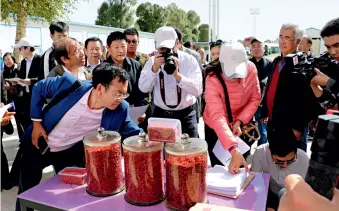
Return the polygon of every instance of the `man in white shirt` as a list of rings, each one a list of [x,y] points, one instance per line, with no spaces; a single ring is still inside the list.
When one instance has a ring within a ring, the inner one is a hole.
[[[270,178],[270,187],[268,193],[267,203],[267,207],[273,210],[277,210],[279,203],[278,193],[284,186],[285,179],[288,175],[293,174],[297,174],[304,178],[305,178],[308,169],[309,159],[306,153],[302,150],[297,148],[297,141],[292,131],[280,131],[276,130],[272,133],[272,137],[269,141],[269,144],[264,144],[259,146],[256,150],[253,156],[252,161],[251,171],[269,173],[271,177]]]
[[[157,54],[149,59],[142,70],[139,82],[139,87],[142,92],[146,93],[153,90],[155,109],[154,107],[153,117],[177,119],[181,121],[183,133],[187,133],[191,137],[198,137],[196,113],[195,109],[196,97],[200,96],[202,92],[202,77],[200,68],[198,63],[194,57],[184,52],[178,50],[176,46],[176,42],[178,38],[175,30],[171,27],[161,27],[155,31],[155,38]],[[172,61],[169,56],[164,57],[167,54],[173,54]]]

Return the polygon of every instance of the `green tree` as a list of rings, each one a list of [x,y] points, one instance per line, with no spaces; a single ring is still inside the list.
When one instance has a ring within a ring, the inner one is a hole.
[[[209,42],[209,35],[208,37],[209,29],[209,25],[207,24],[202,24],[198,27],[199,33],[199,42]]]
[[[67,17],[66,14],[70,14],[74,10],[77,3],[82,0],[1,0],[1,20],[9,21],[10,14],[13,14],[13,17],[17,24],[16,31],[15,43],[17,43],[21,38],[26,36],[27,16],[37,17],[34,19],[37,21],[41,20],[50,21],[57,19],[61,19]],[[18,60],[16,61],[20,61],[20,56],[16,50],[15,55]]]
[[[185,11],[179,8],[178,7],[174,2],[166,7],[168,14],[168,20],[166,25],[178,28],[179,29],[183,32],[183,40],[186,41],[198,41],[199,35],[198,25],[200,22],[200,18],[198,14],[194,11],[191,10],[186,13]]]
[[[135,11],[131,8],[137,4],[137,0],[108,0],[104,2],[103,2],[101,6],[99,7],[98,12],[97,21],[96,19],[95,24],[113,27],[123,28],[127,28],[133,25],[134,21],[134,13]]]
[[[136,15],[138,19],[136,22],[136,24],[139,28],[141,31],[154,33],[156,30],[158,28],[165,25],[167,21],[167,13],[168,15],[166,8],[160,6],[160,5],[156,4],[152,4],[149,2],[145,3],[143,3],[138,6],[136,11]]]

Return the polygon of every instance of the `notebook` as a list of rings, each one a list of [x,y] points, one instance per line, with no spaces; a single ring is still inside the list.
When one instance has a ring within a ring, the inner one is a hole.
[[[228,197],[233,198],[237,198],[244,189],[254,177],[254,175],[247,173],[245,169],[240,169],[240,173],[234,175],[229,173],[227,167],[217,165],[208,171],[206,179],[207,183],[208,192],[214,194]]]

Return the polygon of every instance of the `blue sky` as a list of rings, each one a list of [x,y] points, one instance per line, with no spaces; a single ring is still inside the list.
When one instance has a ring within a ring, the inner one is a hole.
[[[339,0],[285,0],[281,1],[277,0],[238,0],[234,1],[228,0],[220,0],[220,38],[228,40],[236,40],[247,36],[251,36],[253,32],[253,17],[250,13],[250,8],[259,8],[261,13],[257,17],[257,24],[256,33],[258,37],[265,39],[274,39],[278,37],[279,31],[282,24],[289,22],[297,24],[304,29],[312,27],[321,29],[329,20],[339,17]],[[186,11],[190,10],[194,10],[200,15],[201,23],[208,23],[209,19],[208,10],[209,0],[138,0],[138,3],[150,2],[165,6],[173,2]],[[104,0],[88,0],[88,2],[82,2],[77,5],[77,10],[69,16],[70,21],[93,24],[97,16],[97,10]]]

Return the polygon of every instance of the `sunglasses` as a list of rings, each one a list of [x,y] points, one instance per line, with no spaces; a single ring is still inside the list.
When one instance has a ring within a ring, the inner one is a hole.
[[[278,165],[282,165],[286,163],[286,164],[290,165],[288,164],[294,163],[297,159],[297,152],[295,156],[293,159],[283,161],[278,159],[273,159],[274,164]]]
[[[219,46],[223,44],[225,42],[221,40],[218,40],[216,41],[209,42],[210,49],[211,48],[217,46]]]
[[[127,40],[127,42],[128,44],[133,43],[134,44],[138,43],[138,40]]]

